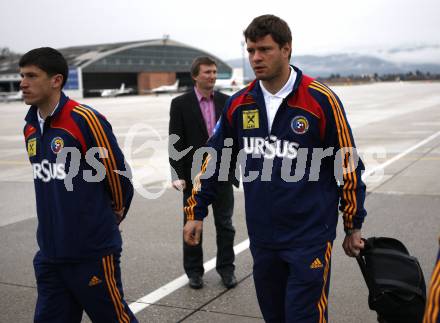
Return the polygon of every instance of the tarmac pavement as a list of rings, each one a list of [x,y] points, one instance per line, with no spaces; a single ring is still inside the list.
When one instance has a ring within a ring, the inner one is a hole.
[[[131,303],[155,291],[184,274],[182,263],[182,225],[181,194],[169,187],[169,168],[167,158],[167,137],[169,104],[173,95],[162,95],[80,100],[102,112],[111,122],[120,144],[133,167],[138,189],[127,218],[121,226],[124,242],[121,267],[126,301]],[[0,322],[32,322],[36,296],[32,259],[37,249],[35,238],[36,220],[31,168],[28,162],[22,136],[23,119],[27,109],[22,102],[0,103],[0,210],[0,300]],[[388,165],[379,181],[377,174],[367,179],[368,193],[366,204],[368,215],[363,230],[363,236],[388,236],[400,239],[419,260],[428,283],[437,253],[440,230],[440,134]],[[344,104],[359,150],[368,170],[388,161],[440,131],[440,83],[381,83],[369,85],[338,87],[334,88]],[[200,290],[192,290],[186,285],[151,304],[135,315],[142,322],[263,322],[254,291],[251,252],[247,249],[236,256],[236,274],[239,284],[235,289],[226,290],[214,268],[204,275],[205,287]],[[329,304],[329,321],[338,323],[375,322],[375,314],[368,309],[367,290],[356,261],[345,256],[341,247],[343,232],[340,222],[333,249]],[[236,245],[247,239],[244,211],[243,191],[235,190],[234,224],[236,228]],[[208,217],[204,224],[204,250],[205,262],[216,256],[215,232],[212,218]],[[158,198],[151,199],[155,192]],[[84,322],[89,321],[84,314]]]

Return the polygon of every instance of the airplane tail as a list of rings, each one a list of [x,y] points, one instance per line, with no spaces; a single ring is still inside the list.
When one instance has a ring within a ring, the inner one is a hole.
[[[217,79],[215,87],[216,89],[220,90],[224,89],[225,90],[237,90],[243,87],[244,82],[243,73],[243,69],[241,68],[233,68],[231,77],[227,79]]]
[[[231,79],[237,83],[239,84],[243,84],[244,81],[243,68],[233,68]]]

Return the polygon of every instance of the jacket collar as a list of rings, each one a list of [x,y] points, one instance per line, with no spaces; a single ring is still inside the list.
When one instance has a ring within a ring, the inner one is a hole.
[[[264,103],[264,100],[261,87],[258,81],[254,81],[250,86],[252,86],[248,93],[254,97],[257,102],[261,101],[262,99]],[[293,86],[292,90],[286,98],[287,99],[293,95],[295,93],[299,86],[302,80],[302,71],[298,68],[292,65],[290,65],[294,70],[297,73],[295,82]]]
[[[25,121],[32,124],[38,124],[38,119],[37,115],[38,111],[38,107],[36,106],[31,106],[29,109],[27,114],[25,118]],[[65,92],[61,92],[60,100],[56,109],[51,116],[51,118],[55,118],[61,111],[68,101],[70,99],[63,93]]]
[[[269,136],[269,131],[268,127],[267,116],[264,97],[262,89],[258,80],[254,80],[248,87],[246,91],[248,91],[245,95],[250,95],[256,103],[259,108],[261,116],[262,123],[261,127]],[[295,66],[291,65],[297,74],[296,79],[291,92],[287,96],[284,100],[286,101],[295,94],[301,83],[302,79],[302,71]]]

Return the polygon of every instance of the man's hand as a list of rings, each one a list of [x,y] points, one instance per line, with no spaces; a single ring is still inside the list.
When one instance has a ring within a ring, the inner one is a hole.
[[[187,244],[191,246],[195,246],[199,244],[201,235],[203,228],[203,221],[195,220],[189,220],[191,221],[187,221],[183,229],[183,232],[184,240]]]
[[[177,179],[179,180],[172,181],[172,187],[177,190],[179,191],[183,191],[186,187],[186,181],[182,179]]]
[[[355,229],[350,235],[346,235],[342,245],[344,250],[346,254],[347,255],[351,257],[355,257],[359,255],[360,250],[364,248],[364,241],[362,240],[361,231],[357,229]]]
[[[120,210],[114,210],[115,215],[116,217],[116,221],[118,225],[121,223],[124,213],[125,209],[125,207],[124,207]]]

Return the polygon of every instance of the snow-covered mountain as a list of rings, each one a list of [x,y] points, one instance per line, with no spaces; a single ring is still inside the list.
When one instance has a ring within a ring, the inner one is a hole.
[[[383,59],[393,62],[397,63],[432,64],[440,64],[440,45],[411,45],[396,47],[385,50],[378,50],[372,53],[374,55]]]
[[[342,76],[374,74],[376,73],[380,75],[413,72],[417,71],[434,74],[440,74],[440,45],[421,45],[419,46],[408,46],[383,50],[370,50],[367,52],[364,50],[357,53],[338,53],[323,55],[301,55],[292,57],[292,63],[302,69],[307,74],[314,77],[327,77],[333,74],[338,74]],[[246,60],[245,74],[245,78],[251,79],[255,76]],[[233,67],[242,67],[242,58],[226,61]]]

